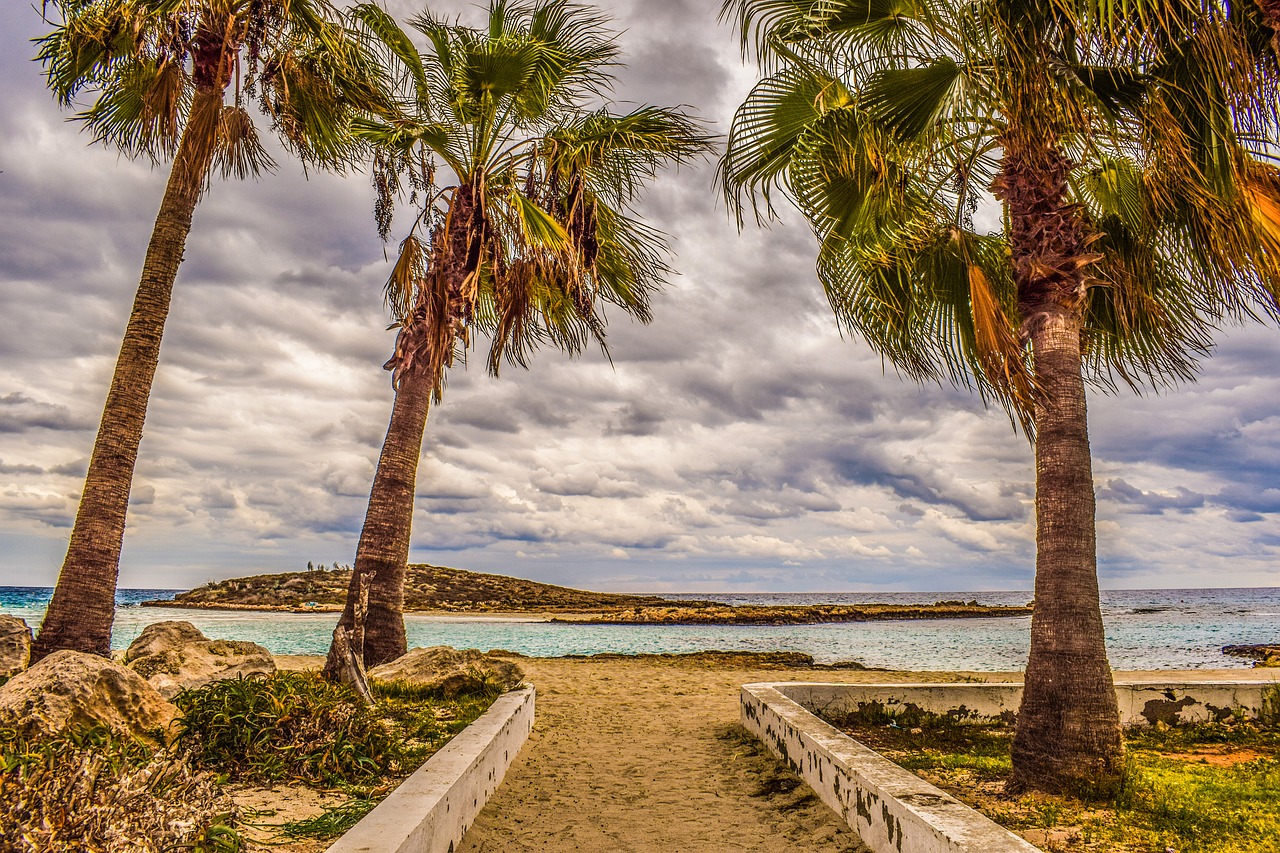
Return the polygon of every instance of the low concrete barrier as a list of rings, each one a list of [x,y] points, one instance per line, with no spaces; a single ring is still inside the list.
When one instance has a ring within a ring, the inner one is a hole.
[[[835,810],[875,853],[1035,853],[1038,849],[946,793],[831,727],[777,689],[800,685],[750,684],[741,687],[741,723],[807,782],[822,801]]]
[[[427,761],[360,822],[330,846],[325,853],[452,853],[475,817],[499,785],[506,771],[532,730],[535,710],[535,688],[526,687],[501,695],[486,712]]]
[[[961,722],[998,719],[1010,723],[1014,722],[1022,693],[1022,683],[871,684],[867,685],[785,683],[772,685],[805,708],[824,715],[837,716],[856,711],[865,706],[879,706],[890,713],[916,709],[950,716]],[[1226,682],[1184,682],[1164,683],[1119,681],[1115,684],[1122,726],[1145,726],[1161,722],[1171,725],[1202,721],[1222,721],[1236,712],[1253,719],[1280,709],[1268,709],[1276,683],[1254,680]]]
[[[891,712],[916,710],[949,715],[961,722],[999,719],[1013,723],[1021,699],[1022,683],[879,684],[760,683],[741,687],[740,722],[808,783],[815,793],[844,819],[875,853],[1032,853],[1038,849],[924,780],[871,750],[819,719],[812,711],[835,716],[874,707]],[[1224,719],[1236,712],[1252,718],[1277,713],[1275,681],[1181,683],[1119,682],[1116,686],[1123,725],[1144,725]]]

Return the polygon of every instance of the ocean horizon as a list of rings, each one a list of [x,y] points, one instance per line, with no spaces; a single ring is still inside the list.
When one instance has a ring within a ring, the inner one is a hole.
[[[458,615],[436,616],[409,613],[405,618],[410,646],[448,645],[460,648],[503,649],[533,656],[694,652],[713,649],[743,651],[796,651],[812,655],[819,664],[850,660],[885,669],[1000,671],[1020,669],[1027,660],[1030,616],[948,620],[917,620],[790,626],[591,625]],[[1222,645],[1280,642],[1280,587],[1244,588],[1103,590],[1102,605],[1110,661],[1117,670],[1201,669],[1247,668],[1251,661],[1222,655]],[[172,599],[179,589],[119,589],[112,647],[122,650],[150,623],[173,619],[190,621],[211,637],[254,641],[277,654],[325,654],[338,616],[334,613],[267,612],[140,606],[143,600]],[[704,599],[732,604],[921,603],[958,599],[996,605],[1025,604],[1031,599],[1031,591],[982,591],[799,593],[653,593],[671,599]],[[35,629],[42,618],[53,588],[0,586],[0,612],[22,618]]]

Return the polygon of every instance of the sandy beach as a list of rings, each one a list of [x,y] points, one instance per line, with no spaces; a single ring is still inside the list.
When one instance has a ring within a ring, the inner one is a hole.
[[[498,853],[502,851],[554,851],[711,853],[792,849],[829,853],[865,850],[856,836],[787,771],[753,741],[742,739],[737,728],[739,685],[755,681],[934,682],[966,679],[994,681],[1021,680],[1021,673],[884,672],[770,668],[694,658],[612,657],[604,658],[520,658],[518,662],[539,692],[535,731],[460,847],[459,853]],[[1117,679],[1162,681],[1205,680],[1276,680],[1280,671],[1235,669],[1116,673]],[[296,668],[320,664],[319,657],[281,657],[281,666]]]

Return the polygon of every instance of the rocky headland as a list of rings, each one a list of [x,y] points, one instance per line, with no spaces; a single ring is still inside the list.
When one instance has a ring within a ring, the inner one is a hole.
[[[405,611],[432,614],[512,614],[588,624],[665,624],[786,625],[883,620],[1023,616],[1031,613],[1031,606],[992,606],[972,601],[942,601],[932,604],[729,605],[710,601],[670,600],[655,596],[591,592],[509,577],[422,564],[408,566],[405,591]],[[212,582],[168,600],[144,602],[149,606],[299,612],[338,611],[345,603],[351,571],[347,569],[262,575]]]

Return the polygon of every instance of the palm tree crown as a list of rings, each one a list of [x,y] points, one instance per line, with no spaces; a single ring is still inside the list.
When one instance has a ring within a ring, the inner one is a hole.
[[[355,134],[375,148],[376,222],[384,238],[389,234],[395,201],[407,193],[417,212],[387,285],[387,301],[400,332],[387,368],[393,371],[397,397],[362,536],[344,625],[352,622],[359,584],[369,583],[369,623],[364,642],[364,661],[375,664],[403,653],[402,588],[412,510],[412,488],[427,406],[424,388],[439,401],[447,369],[482,333],[491,339],[487,368],[496,375],[504,362],[526,367],[529,355],[543,343],[577,354],[592,341],[604,346],[605,303],[647,322],[650,296],[668,273],[662,236],[631,215],[638,193],[660,168],[704,154],[710,141],[695,121],[678,110],[645,105],[620,115],[602,103],[619,51],[604,18],[584,6],[556,0],[525,5],[493,2],[484,29],[445,22],[425,13],[410,22],[429,44],[424,54],[378,6],[362,5],[353,10],[382,49],[403,85],[397,106],[356,123]],[[393,481],[400,496],[387,496]]]
[[[801,209],[819,237],[818,274],[838,319],[914,378],[974,385],[1003,402],[1037,444],[1037,573],[1031,656],[1014,754],[1014,785],[1060,789],[1118,782],[1121,756],[1118,722],[1098,607],[1093,493],[1082,378],[1110,387],[1190,379],[1218,318],[1259,305],[1272,311],[1276,268],[1274,171],[1263,163],[1276,128],[1275,59],[1255,6],[1239,9],[1180,0],[1133,3],[1123,20],[1114,4],[987,0],[951,5],[930,0],[727,0],[722,11],[738,23],[744,52],[757,54],[766,72],[736,114],[720,176],[732,207],[769,216],[772,192],[781,190]],[[1000,227],[975,228],[974,213],[983,201],[1001,205]]]
[[[334,7],[322,0],[50,0],[62,14],[62,22],[40,41],[38,60],[44,63],[49,86],[62,105],[71,106],[91,95],[94,102],[75,116],[97,140],[120,148],[126,155],[171,159],[187,126],[223,177],[245,177],[273,167],[273,160],[261,145],[250,107],[253,100],[290,151],[309,162],[337,166],[354,153],[346,125],[356,109],[379,100],[379,71],[371,56],[344,28]],[[197,93],[230,89],[231,101],[221,95],[214,104],[198,104]]]

